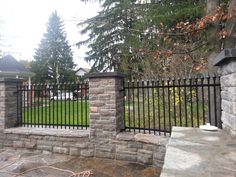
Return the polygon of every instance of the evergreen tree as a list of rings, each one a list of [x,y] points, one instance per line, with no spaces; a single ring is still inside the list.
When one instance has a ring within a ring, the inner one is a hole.
[[[44,82],[48,81],[53,82],[63,82],[74,81],[75,77],[75,73],[73,70],[75,66],[73,62],[73,58],[71,49],[66,38],[66,35],[63,28],[63,23],[61,19],[58,15],[56,11],[51,14],[47,27],[47,31],[44,35],[38,48],[36,51],[34,58],[35,59],[32,63],[32,71],[36,73],[35,77],[33,78],[35,82]]]
[[[131,13],[132,5],[135,2],[132,0],[115,0],[111,1],[105,1],[103,5],[103,10],[96,16],[90,19],[89,19],[79,25],[86,25],[86,27],[82,30],[82,34],[89,33],[89,40],[79,42],[78,45],[79,46],[85,43],[89,43],[90,51],[86,53],[88,55],[85,59],[88,61],[94,61],[93,70],[104,71],[113,69],[117,70],[121,64],[121,60],[125,57],[129,57],[129,50],[128,43],[132,37],[127,29],[132,27],[132,18],[130,17]]]
[[[94,61],[93,69],[99,71],[105,71],[111,69],[122,71],[131,75],[136,75],[144,70],[142,62],[149,59],[143,55],[143,50],[150,52],[154,51],[162,45],[165,45],[162,36],[157,36],[158,33],[165,32],[170,28],[176,25],[177,22],[186,20],[191,21],[202,16],[204,11],[204,5],[201,0],[175,0],[177,1],[170,0],[160,1],[153,0],[145,2],[146,1],[130,0],[105,0],[102,6],[102,11],[98,13],[98,15],[80,24],[81,25],[86,25],[82,31],[82,34],[86,33],[90,34],[87,40],[79,42],[78,47],[84,43],[89,44],[90,49],[87,53],[86,61]]]

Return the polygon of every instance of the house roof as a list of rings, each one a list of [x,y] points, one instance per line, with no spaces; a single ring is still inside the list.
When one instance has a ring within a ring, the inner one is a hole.
[[[77,69],[77,71],[82,70],[87,73],[91,70],[89,68],[85,68],[79,67],[81,68]]]
[[[27,76],[32,76],[35,74],[31,72],[20,63],[13,57],[10,55],[8,55],[0,59],[0,75],[17,75],[26,76],[29,77]]]

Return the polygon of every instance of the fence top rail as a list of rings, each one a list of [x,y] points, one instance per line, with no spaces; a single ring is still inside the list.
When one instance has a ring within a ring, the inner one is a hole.
[[[209,80],[220,79],[220,75],[219,75],[213,74],[215,75],[199,75],[188,77],[173,77],[165,78],[153,79],[149,79],[131,80],[127,79],[124,81],[128,83],[137,82],[154,82],[169,81],[188,81],[193,80],[191,81],[195,80],[193,81],[200,80]]]
[[[220,86],[220,78],[219,76],[217,77],[198,78],[194,78],[184,79],[186,78],[178,79],[170,79],[164,80],[166,79],[160,80],[145,80],[129,81],[129,80],[124,82],[124,88],[142,88],[163,87],[189,87],[214,86]]]
[[[85,82],[66,82],[58,83],[58,84],[54,82],[37,83],[33,83],[29,86],[56,86],[69,85],[87,85],[90,83],[87,81],[83,81]],[[27,83],[24,83],[20,85],[24,86],[28,86],[30,85]]]

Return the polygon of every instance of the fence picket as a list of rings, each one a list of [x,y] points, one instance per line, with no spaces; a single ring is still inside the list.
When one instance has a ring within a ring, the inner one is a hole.
[[[87,81],[82,83],[62,83],[58,85],[54,83],[55,84],[34,84],[29,87],[29,85],[17,86],[17,117],[19,126],[35,127],[64,128],[81,128],[89,126],[88,113],[89,109],[88,100],[88,92],[89,90]]]
[[[133,81],[130,85],[130,81],[124,83],[124,90],[127,97],[125,100],[125,129],[131,131],[137,130],[140,132],[146,133],[146,132],[155,134],[158,132],[165,135],[170,134],[172,125],[177,126],[194,127],[198,127],[209,122],[218,127],[217,116],[217,109],[219,104],[216,100],[216,95],[221,94],[216,91],[220,91],[220,81],[214,76],[212,77],[208,76],[206,77],[201,77],[199,82],[199,77],[171,79],[165,79],[154,81],[142,81],[140,85],[138,80],[135,85]],[[212,115],[214,110],[216,112]]]

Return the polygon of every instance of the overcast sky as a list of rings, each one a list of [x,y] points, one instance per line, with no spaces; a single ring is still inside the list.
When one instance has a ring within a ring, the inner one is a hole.
[[[73,44],[77,43],[80,39],[86,38],[86,36],[81,36],[79,33],[79,29],[77,26],[78,22],[93,16],[99,11],[99,2],[90,3],[85,3],[78,0],[0,0],[0,40],[1,48],[4,50],[5,54],[9,54],[13,55],[17,59],[32,60],[35,50],[38,46],[43,35],[46,31],[46,25],[48,21],[49,17],[52,12],[56,10],[61,17],[64,22],[65,26],[65,30],[67,34],[67,38],[72,46],[74,57],[74,62],[80,67],[89,67],[89,64],[83,60],[85,53],[86,47],[82,47],[79,49]]]

